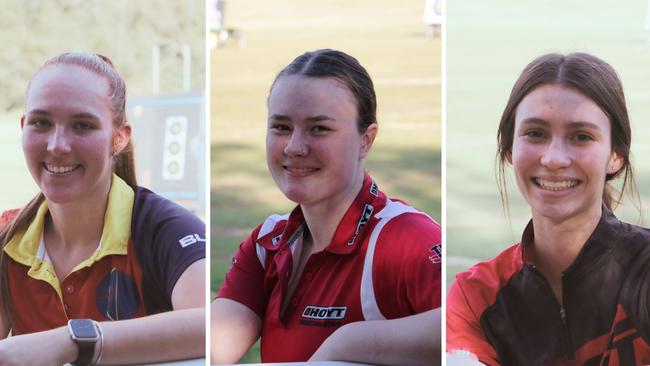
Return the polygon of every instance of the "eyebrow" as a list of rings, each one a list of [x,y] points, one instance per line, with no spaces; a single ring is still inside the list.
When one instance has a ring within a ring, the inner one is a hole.
[[[584,128],[589,129],[600,130],[600,126],[596,124],[590,122],[584,121],[573,121],[568,123],[568,129],[582,129]],[[529,125],[527,124],[539,125],[545,127],[551,126],[549,122],[541,118],[531,117],[532,118],[527,118],[522,121],[520,125]]]
[[[330,116],[326,115],[318,115],[314,116],[306,117],[306,121],[311,122],[330,121],[336,121],[336,119]],[[289,116],[280,114],[273,114],[269,116],[269,120],[286,121],[292,121],[292,120]]]
[[[83,112],[80,113],[72,114],[72,118],[77,119],[86,119],[99,120],[99,118],[95,115],[91,113]],[[30,111],[26,114],[31,115],[51,116],[53,115],[52,113],[45,110],[37,109],[35,109]]]

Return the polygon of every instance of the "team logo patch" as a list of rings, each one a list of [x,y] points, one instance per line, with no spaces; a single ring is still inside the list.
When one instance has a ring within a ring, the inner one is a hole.
[[[101,314],[103,314],[106,320],[112,320],[112,321],[135,318],[140,304],[137,287],[134,279],[125,273],[113,268],[111,272],[102,280],[96,290],[96,304]]]
[[[374,181],[373,179],[371,186],[370,187],[370,193],[376,197],[378,197],[379,194],[378,187]]]
[[[179,244],[184,248],[190,245],[200,242],[205,242],[206,240],[205,238],[201,238],[198,234],[191,234],[179,239]]]
[[[326,307],[310,305],[305,307],[301,316],[300,323],[304,325],[326,327],[330,326],[337,327],[341,325],[341,321],[345,316],[348,308],[344,306],[334,306]]]
[[[374,210],[373,206],[369,204],[366,204],[362,212],[361,216],[359,220],[354,234],[351,238],[347,244],[349,245],[347,246],[352,246],[358,235],[361,229],[370,219]]]
[[[429,259],[433,264],[441,263],[442,255],[441,244],[436,244],[430,249],[431,255],[430,254]]]

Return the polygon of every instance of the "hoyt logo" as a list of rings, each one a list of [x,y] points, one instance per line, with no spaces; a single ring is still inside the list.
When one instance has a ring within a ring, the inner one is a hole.
[[[339,320],[344,318],[346,314],[347,307],[343,306],[335,306],[327,307],[315,306],[309,305],[311,306],[306,306],[301,316],[304,318],[319,320]]]
[[[373,206],[369,204],[366,204],[362,212],[361,216],[359,220],[354,234],[351,238],[347,244],[349,245],[347,246],[352,246],[360,231],[363,226],[369,221],[374,210]]]
[[[206,240],[205,238],[201,238],[198,234],[191,234],[179,239],[179,244],[184,248],[190,245],[200,242],[205,242]]]

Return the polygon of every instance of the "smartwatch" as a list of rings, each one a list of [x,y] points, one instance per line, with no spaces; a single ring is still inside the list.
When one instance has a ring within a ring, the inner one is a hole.
[[[70,365],[79,366],[91,365],[93,360],[95,349],[95,345],[99,339],[99,335],[94,321],[90,319],[70,319],[68,322],[68,327],[71,338],[78,346],[78,358]]]

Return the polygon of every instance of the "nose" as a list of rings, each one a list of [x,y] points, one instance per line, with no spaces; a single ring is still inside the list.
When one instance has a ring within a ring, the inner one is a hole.
[[[284,154],[289,157],[302,157],[306,156],[309,152],[309,148],[307,138],[299,131],[295,130],[291,135],[288,142],[284,149]]]
[[[540,160],[540,164],[545,167],[551,170],[555,170],[565,168],[571,165],[571,157],[566,145],[562,139],[553,139],[543,152]]]
[[[47,148],[48,152],[55,154],[64,154],[70,152],[70,144],[69,137],[66,132],[64,128],[57,126],[52,130],[48,140],[48,144]]]

